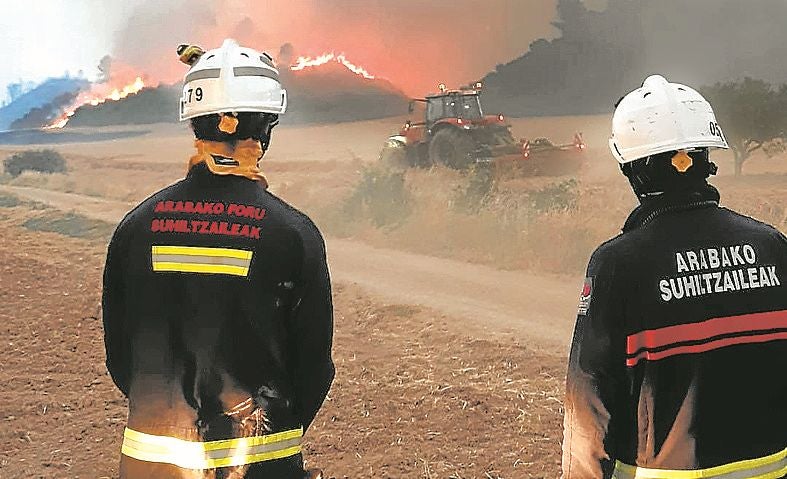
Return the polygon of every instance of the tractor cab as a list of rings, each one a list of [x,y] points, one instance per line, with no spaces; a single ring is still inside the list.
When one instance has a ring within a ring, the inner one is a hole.
[[[446,118],[455,119],[460,119],[472,121],[477,121],[483,118],[478,90],[460,90],[458,91],[450,91],[435,95],[426,97],[426,103],[425,122],[429,125]]]
[[[497,123],[503,123],[502,115],[489,116],[485,117],[480,103],[481,84],[477,83],[471,88],[464,88],[457,90],[448,90],[443,83],[439,85],[440,93],[428,95],[424,98],[412,99],[409,110],[411,117],[406,124],[410,126],[423,127],[430,131],[436,124],[445,123],[464,125],[468,126],[473,125]]]

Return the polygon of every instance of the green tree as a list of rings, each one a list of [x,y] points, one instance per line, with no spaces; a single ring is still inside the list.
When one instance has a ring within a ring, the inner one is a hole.
[[[787,117],[785,113],[787,106],[787,85],[776,88],[764,81],[746,77],[742,81],[719,83],[702,89],[703,94],[711,104],[734,155],[735,175],[741,175],[743,164],[756,151],[761,149],[770,155],[784,150],[785,140],[787,140]]]

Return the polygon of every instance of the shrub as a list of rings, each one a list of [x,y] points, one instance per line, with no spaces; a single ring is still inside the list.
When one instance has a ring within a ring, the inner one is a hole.
[[[404,172],[388,169],[382,166],[370,166],[363,169],[360,182],[356,185],[352,193],[345,201],[342,209],[345,215],[354,219],[369,218],[376,227],[399,225],[410,212],[410,194],[405,183]]]
[[[9,195],[0,194],[0,207],[8,208],[17,207],[20,203],[17,197]]]
[[[30,218],[24,222],[22,226],[30,230],[35,231],[53,232],[76,238],[99,239],[109,239],[116,226],[112,224],[104,221],[89,218],[79,214],[74,213],[50,212],[37,217]]]
[[[494,172],[486,165],[474,165],[467,173],[465,180],[465,184],[458,187],[455,192],[453,204],[457,210],[476,213],[488,203],[497,190],[497,183],[494,176]]]
[[[531,192],[527,195],[530,203],[530,207],[537,213],[546,213],[552,211],[564,211],[573,208],[576,204],[578,196],[577,188],[578,184],[577,180],[573,178],[556,184],[550,185],[537,191]]]
[[[24,171],[35,171],[43,173],[62,173],[66,171],[66,163],[61,154],[54,150],[48,149],[43,150],[27,151],[14,154],[8,157],[4,161],[4,171],[13,177],[17,177]]]

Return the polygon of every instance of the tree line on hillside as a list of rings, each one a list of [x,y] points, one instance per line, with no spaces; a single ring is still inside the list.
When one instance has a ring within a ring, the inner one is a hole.
[[[600,12],[587,9],[581,0],[558,0],[555,26],[559,33],[555,39],[534,41],[526,54],[506,64],[499,65],[483,79],[486,91],[485,103],[491,111],[501,111],[513,116],[591,114],[611,112],[616,101],[622,94],[635,88],[650,74],[659,73],[671,80],[697,86],[737,80],[747,76],[775,83],[787,82],[787,55],[783,46],[787,44],[787,29],[783,29],[783,19],[787,17],[787,3],[782,0],[620,0],[608,0],[607,8]]]

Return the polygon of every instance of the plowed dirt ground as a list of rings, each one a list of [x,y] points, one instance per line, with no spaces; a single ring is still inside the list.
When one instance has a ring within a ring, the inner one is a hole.
[[[383,303],[368,297],[356,286],[340,283],[335,286],[336,312],[335,358],[338,374],[328,400],[306,436],[306,459],[337,478],[485,478],[554,477],[558,474],[563,366],[560,356],[534,353],[511,338],[479,339],[477,333],[464,332],[452,318],[421,307]],[[0,208],[0,302],[0,333],[3,337],[0,382],[0,478],[59,477],[115,477],[126,410],[125,401],[106,374],[99,307],[105,241],[64,237],[56,233],[34,232],[20,226],[29,206],[24,204],[11,208]]]

